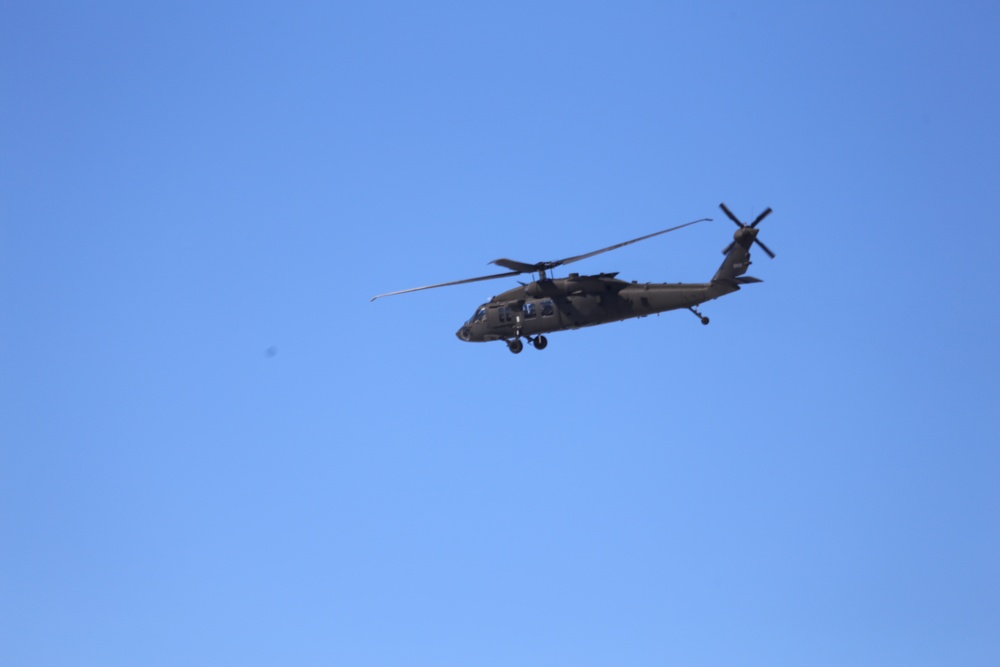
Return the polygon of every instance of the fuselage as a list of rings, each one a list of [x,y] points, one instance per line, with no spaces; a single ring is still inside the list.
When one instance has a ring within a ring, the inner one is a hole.
[[[689,308],[738,290],[739,286],[729,282],[693,283],[649,283],[627,282],[616,278],[616,274],[601,274],[593,276],[571,275],[567,278],[536,281],[504,292],[477,308],[473,316],[456,333],[459,339],[469,342],[484,342],[534,336],[562,330],[573,329],[629,319],[681,308]]]

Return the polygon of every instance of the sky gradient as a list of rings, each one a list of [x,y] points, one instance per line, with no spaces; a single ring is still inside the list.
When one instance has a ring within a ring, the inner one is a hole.
[[[1000,6],[990,2],[702,3],[206,3],[16,2],[0,7],[0,663],[19,666],[96,665],[1000,665],[1000,304],[992,278],[1000,233]],[[502,344],[462,344],[453,333],[482,301],[517,284],[505,279],[368,301],[375,294],[490,273],[497,256],[532,262],[575,255],[706,216],[710,221],[581,262],[572,269],[652,282],[708,281],[736,229],[717,208],[721,200],[745,220],[772,206],[760,237],[778,256],[753,255],[756,284],[704,306],[707,328],[685,311],[550,336],[548,348],[511,355]]]

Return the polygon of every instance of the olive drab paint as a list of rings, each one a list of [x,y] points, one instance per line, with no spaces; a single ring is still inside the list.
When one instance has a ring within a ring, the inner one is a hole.
[[[540,351],[547,346],[546,334],[630,319],[683,308],[692,311],[706,326],[710,321],[696,308],[701,304],[738,291],[742,285],[762,282],[745,274],[750,264],[750,249],[755,242],[773,259],[774,253],[758,239],[757,225],[773,211],[768,207],[750,224],[742,223],[723,203],[719,207],[738,227],[732,243],[724,250],[725,258],[713,278],[708,283],[649,283],[627,282],[617,278],[618,272],[583,276],[572,272],[565,278],[553,278],[548,275],[553,268],[571,263],[710,219],[697,220],[585,254],[559,260],[530,264],[501,258],[492,262],[511,271],[503,273],[409,289],[375,296],[372,301],[381,297],[452,285],[495,279],[528,273],[538,273],[537,279],[499,294],[477,308],[471,318],[458,329],[456,336],[464,342],[505,341],[511,352],[518,353],[523,349],[522,337]]]

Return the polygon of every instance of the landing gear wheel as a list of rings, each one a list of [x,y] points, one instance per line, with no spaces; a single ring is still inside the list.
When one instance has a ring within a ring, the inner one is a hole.
[[[537,350],[543,350],[547,345],[547,340],[543,335],[539,335],[535,337],[532,343]]]
[[[523,342],[519,339],[514,339],[507,342],[508,348],[512,353],[517,354],[521,352],[523,348]]]
[[[701,319],[701,323],[704,325],[708,325],[710,322],[709,318],[707,317],[702,317]]]

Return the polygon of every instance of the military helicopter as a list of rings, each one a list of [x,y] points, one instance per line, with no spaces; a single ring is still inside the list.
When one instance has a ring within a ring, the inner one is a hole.
[[[773,210],[768,207],[750,223],[745,225],[722,202],[719,207],[738,227],[733,240],[723,251],[725,259],[709,283],[649,283],[627,282],[617,278],[618,272],[582,276],[571,272],[566,278],[551,277],[552,269],[712,219],[703,218],[581,255],[530,264],[504,258],[489,262],[510,270],[501,273],[413,288],[377,295],[371,299],[442,287],[537,273],[537,279],[499,294],[477,308],[473,316],[458,329],[456,336],[464,342],[505,341],[510,351],[518,355],[523,349],[522,337],[540,351],[549,344],[544,334],[602,324],[679,309],[688,309],[706,326],[710,320],[698,310],[697,305],[740,290],[741,285],[763,282],[756,278],[744,275],[750,264],[750,248],[755,242],[772,260],[776,255],[757,238],[759,225]]]

